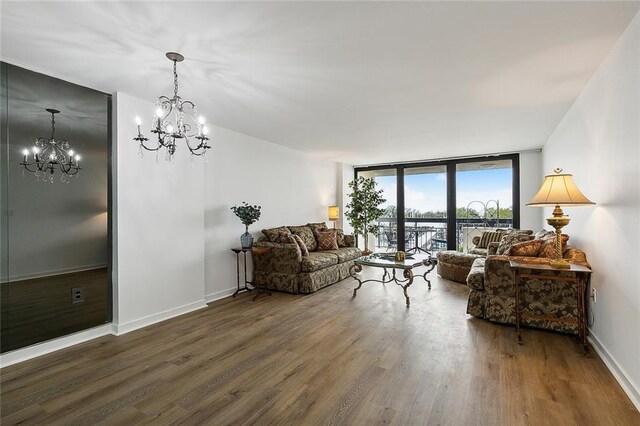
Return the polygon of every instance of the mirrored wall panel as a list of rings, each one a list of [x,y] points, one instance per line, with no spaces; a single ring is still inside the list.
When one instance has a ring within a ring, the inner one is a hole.
[[[110,236],[109,213],[110,106],[111,98],[106,94],[2,62],[2,166],[0,182],[2,191],[2,247],[1,277],[2,293],[1,306],[2,322],[1,351],[6,352],[103,324],[111,320]]]

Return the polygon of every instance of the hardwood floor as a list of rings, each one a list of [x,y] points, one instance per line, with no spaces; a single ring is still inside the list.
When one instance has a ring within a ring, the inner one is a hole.
[[[401,287],[366,283],[352,300],[353,280],[349,279],[307,297],[277,293],[251,301],[252,293],[214,303],[208,308],[118,337],[108,336],[1,370],[1,424],[258,424],[262,425],[337,424],[563,425],[640,424],[640,416],[597,355],[583,356],[579,345],[569,336],[536,330],[523,329],[523,347],[517,344],[514,329],[469,317],[465,314],[467,287],[441,279],[433,273],[431,292],[420,278],[410,287],[411,307],[406,309]],[[365,269],[367,275],[378,271]]]

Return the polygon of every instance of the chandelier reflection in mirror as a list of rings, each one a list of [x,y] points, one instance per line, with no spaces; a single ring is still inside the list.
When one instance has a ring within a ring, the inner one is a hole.
[[[60,111],[53,109],[46,109],[51,115],[51,134],[50,138],[41,137],[37,138],[34,145],[31,150],[23,149],[23,160],[20,164],[28,171],[32,173],[39,179],[53,183],[54,179],[53,175],[57,171],[62,172],[60,180],[64,182],[68,182],[70,177],[78,174],[78,172],[83,169],[79,166],[80,156],[71,149],[70,150],[68,140],[55,138],[55,117]]]
[[[208,144],[208,129],[205,125],[205,120],[203,116],[199,116],[194,102],[182,99],[178,94],[178,86],[177,63],[185,60],[183,55],[173,52],[166,53],[167,58],[173,62],[174,90],[173,97],[160,96],[157,101],[152,123],[151,133],[156,134],[157,142],[152,145],[146,143],[150,140],[142,135],[140,127],[142,123],[141,118],[135,117],[138,128],[138,135],[133,139],[140,143],[140,155],[142,158],[143,150],[158,152],[162,148],[166,148],[166,160],[170,162],[177,149],[176,142],[183,139],[192,156],[202,156],[206,158],[207,150],[211,148]]]

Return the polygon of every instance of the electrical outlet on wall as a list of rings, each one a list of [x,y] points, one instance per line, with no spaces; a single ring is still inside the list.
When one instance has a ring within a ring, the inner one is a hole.
[[[591,287],[591,293],[590,297],[593,302],[596,303],[597,303],[597,293],[596,288]]]
[[[75,287],[77,288],[72,288],[72,303],[75,303],[84,302],[84,287]]]

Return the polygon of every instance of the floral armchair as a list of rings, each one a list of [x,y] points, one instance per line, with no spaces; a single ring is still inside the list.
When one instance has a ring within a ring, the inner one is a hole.
[[[489,246],[487,258],[479,258],[475,260],[467,278],[467,284],[470,288],[467,309],[467,314],[501,323],[515,323],[515,276],[509,262],[513,260],[526,263],[541,264],[548,264],[549,258],[539,257],[496,255],[491,253],[493,248]],[[536,318],[523,317],[523,325],[576,334],[578,329],[574,321],[578,316],[576,289],[572,282],[540,278],[539,280],[528,280],[522,292],[523,301],[522,310],[536,315]],[[579,249],[568,248],[562,256],[569,262],[589,267],[585,253]],[[557,274],[561,277],[568,273],[558,269]],[[525,272],[535,275],[539,273],[533,269]]]

